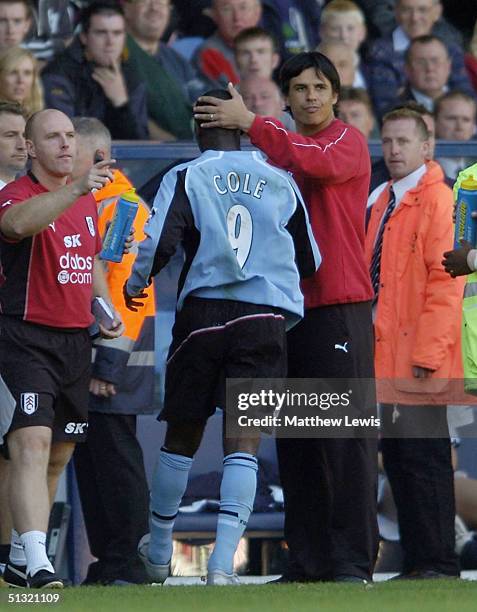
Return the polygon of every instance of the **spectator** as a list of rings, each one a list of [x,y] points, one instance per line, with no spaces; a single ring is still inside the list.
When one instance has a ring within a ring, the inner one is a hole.
[[[464,141],[470,140],[474,137],[476,128],[476,120],[477,104],[474,98],[464,92],[452,91],[445,94],[436,100],[435,110],[436,132],[436,137],[441,140]],[[455,180],[460,171],[467,167],[470,162],[468,158],[462,157],[451,157],[449,158],[440,158],[437,160],[443,168],[446,175]]]
[[[85,4],[84,0],[34,0],[34,24],[22,46],[28,49],[36,58],[42,67],[57,54],[62,52],[72,39],[80,6]]]
[[[370,39],[381,38],[392,35],[393,31],[396,27],[396,0],[356,0],[366,15],[368,25],[370,26]],[[432,33],[441,38],[447,45],[449,42],[462,46],[462,27],[456,27],[447,21],[440,15],[432,28]],[[429,4],[424,4],[415,3],[407,7],[407,16],[416,24],[429,17]],[[466,3],[473,3],[475,0],[458,0],[459,12],[464,15],[470,13],[468,7],[464,8],[461,6]],[[437,6],[436,10],[442,15],[442,6]],[[440,5],[450,2],[455,2],[455,0],[444,0]],[[435,0],[436,5],[439,5],[439,0]],[[445,10],[446,17],[449,11]],[[434,14],[430,16],[434,19]]]
[[[141,448],[135,434],[137,414],[153,413],[154,379],[154,297],[152,287],[148,288],[144,308],[135,315],[125,308],[122,292],[123,284],[129,277],[136,256],[130,252],[118,263],[108,263],[106,277],[113,304],[122,317],[125,327],[124,335],[118,341],[96,340],[90,391],[88,437],[76,450],[74,457],[79,489],[90,549],[96,561],[90,564],[85,584],[113,584],[117,581],[136,583],[147,582],[147,577],[136,550],[138,541],[148,530],[148,489]],[[93,166],[95,158],[109,159],[111,155],[111,137],[107,129],[96,119],[83,117],[73,119],[78,147],[72,178],[80,177]],[[114,170],[114,181],[94,193],[99,215],[98,228],[102,236],[112,218],[117,199],[133,186],[122,172]],[[134,223],[136,240],[145,239],[144,228],[151,209],[141,201]]]
[[[313,50],[319,42],[319,30],[321,11],[325,0],[262,0],[263,9],[262,26],[274,36],[278,43],[278,48],[281,58],[285,60],[300,53]]]
[[[369,89],[377,115],[381,117],[395,102],[400,88],[404,86],[405,76],[404,66],[405,60],[405,52],[413,38],[432,34],[441,14],[441,5],[439,0],[396,0],[396,20],[399,26],[393,31],[392,36],[383,37],[371,43],[367,59],[369,67]],[[453,42],[446,43],[452,66],[449,82],[449,89],[460,89],[471,92],[471,88],[465,68],[462,48]]]
[[[327,56],[328,58],[335,66],[340,78],[340,82],[342,86],[351,88],[356,81],[356,71],[353,51],[344,43],[336,41],[331,41],[327,42],[322,42],[318,45],[317,50]]]
[[[39,77],[37,61],[31,53],[20,47],[13,47],[0,53],[0,99],[16,102],[22,105],[25,110],[27,117],[44,108],[43,96],[43,92]]]
[[[435,123],[434,114],[421,104],[411,100],[395,106],[392,110],[396,110],[406,108],[419,114],[423,120],[428,130],[428,141],[429,147],[427,160],[434,160],[434,155],[436,142],[435,129]],[[368,215],[372,206],[380,193],[380,186],[384,184],[390,179],[390,175],[384,159],[380,158],[372,164],[370,191],[370,195],[368,199]],[[446,183],[450,186],[452,186],[450,179],[445,177]]]
[[[204,85],[188,62],[181,55],[160,41],[170,21],[171,13],[171,5],[169,0],[123,0],[122,4],[128,32],[126,44],[126,55],[132,71],[145,83],[147,90],[147,103],[151,138],[163,140],[188,139],[192,138],[192,110],[191,101],[196,99],[199,94],[204,91]]]
[[[18,104],[14,102],[6,102],[0,101],[0,189],[15,179],[17,174],[23,171],[25,167],[27,159],[24,130],[25,128],[25,113],[23,108]]]
[[[262,0],[262,17],[260,21],[261,26],[274,37],[280,56],[285,59],[304,51],[312,50],[319,42],[319,28],[321,9],[326,0]],[[178,28],[181,35],[187,37],[209,37],[213,32],[214,21],[206,16],[212,14],[209,7],[213,4],[213,0],[174,0],[174,5],[178,14]]]
[[[392,181],[385,183],[372,209],[366,237],[366,254],[375,296],[376,377],[378,381],[378,399],[381,403],[383,431],[381,446],[384,467],[390,482],[397,510],[401,542],[404,553],[402,579],[452,577],[459,575],[454,532],[455,513],[453,472],[445,402],[449,380],[462,377],[459,310],[463,284],[448,278],[441,264],[443,248],[453,245],[452,191],[444,182],[443,172],[437,163],[429,161],[428,131],[423,120],[416,112],[401,108],[384,116],[382,131],[383,153]]]
[[[2,305],[0,344],[0,374],[17,402],[7,439],[10,467],[9,497],[14,526],[10,561],[6,569],[15,574],[18,586],[62,588],[62,583],[47,557],[45,546],[48,519],[59,476],[70,457],[75,443],[86,437],[88,389],[91,358],[91,342],[87,327],[92,323],[91,302],[93,294],[109,300],[101,266],[94,263],[100,244],[96,221],[97,213],[91,190],[103,187],[112,177],[109,167],[111,159],[98,163],[85,175],[66,184],[72,171],[75,150],[74,129],[68,117],[59,111],[48,109],[32,115],[26,126],[26,145],[32,164],[30,173],[6,186],[2,191],[0,211],[0,260],[4,276],[0,288],[0,301]],[[122,324],[116,313],[111,329],[100,328],[105,337],[119,337],[122,332]],[[67,240],[74,232],[78,241]],[[50,478],[47,483],[48,465]]]
[[[276,44],[272,35],[262,28],[256,27],[246,29],[239,33],[234,41],[234,45],[235,59],[239,74],[240,80],[250,77],[262,77],[267,79],[271,79],[275,70],[279,64],[280,58],[276,50]]]
[[[212,0],[211,16],[217,27],[216,32],[208,38],[204,42],[197,50],[194,56],[193,61],[199,72],[213,84],[225,85],[229,82],[237,83],[239,79],[237,67],[235,61],[233,45],[235,37],[244,29],[257,26],[260,20],[262,9],[260,0]]]
[[[343,121],[357,128],[367,139],[371,139],[375,126],[375,120],[371,101],[365,89],[356,88],[343,88],[341,91],[338,108],[338,117]]]
[[[23,43],[32,25],[32,8],[29,0],[0,0],[0,51],[19,45]]]
[[[406,86],[400,95],[401,101],[413,100],[425,106],[429,111],[433,112],[435,100],[441,96],[448,90],[450,81],[451,63],[446,46],[437,37],[430,35],[417,37],[410,43],[405,56],[405,70],[407,78]]]
[[[241,81],[240,86],[240,92],[248,109],[252,112],[258,115],[263,116],[275,117],[283,123],[287,129],[294,129],[294,123],[292,118],[284,109],[284,102],[279,89],[275,82],[270,79],[259,77],[249,77]]]
[[[354,80],[350,83],[342,83],[342,85],[352,86],[358,88],[367,88],[367,68],[361,60],[360,49],[366,37],[367,32],[364,14],[358,5],[351,0],[332,0],[323,8],[320,26],[320,33],[321,43],[339,42],[347,46],[353,52]]]
[[[372,379],[374,375],[371,305],[372,290],[364,256],[364,221],[370,174],[370,163],[367,143],[360,131],[334,117],[334,109],[340,93],[339,75],[330,61],[318,52],[298,54],[285,63],[280,74],[281,88],[296,124],[298,133],[287,132],[277,120],[264,119],[248,111],[238,93],[233,90],[233,100],[221,101],[212,98],[198,99],[210,105],[195,108],[196,118],[209,121],[210,127],[238,128],[248,133],[252,143],[265,152],[273,163],[293,173],[302,191],[309,211],[314,233],[323,255],[323,262],[315,276],[302,282],[306,308],[304,319],[288,335],[288,373],[290,377]],[[285,507],[285,534],[290,552],[289,564],[281,581],[331,580],[362,583],[371,579],[377,552],[376,495],[377,451],[375,440],[358,438],[338,439],[293,439],[279,438],[277,442],[281,481],[284,489]],[[354,395],[356,405],[366,411],[374,409],[363,396],[361,387]],[[346,343],[347,353],[335,347]]]
[[[102,0],[85,7],[81,17],[81,33],[66,50],[46,66],[42,73],[42,77],[45,93],[45,105],[62,111],[69,116],[92,116],[99,119],[108,127],[114,139],[143,139],[148,138],[146,95],[145,85],[140,81],[127,62],[121,61],[125,40],[125,23],[122,9],[112,0]]]
[[[167,421],[166,438],[153,476],[150,519],[151,534],[141,540],[138,551],[153,581],[164,582],[169,574],[172,551],[172,531],[194,456],[199,446],[207,419],[215,413],[218,395],[224,418],[224,430],[237,416],[225,406],[225,378],[280,378],[286,373],[286,331],[303,317],[303,298],[299,286],[300,278],[312,275],[320,264],[321,258],[310,227],[302,198],[288,174],[267,164],[260,153],[240,151],[240,130],[203,129],[198,119],[197,131],[201,157],[170,170],[164,178],[154,203],[154,213],[147,228],[147,239],[142,242],[132,274],[125,287],[126,305],[134,310],[151,278],[162,270],[181,243],[188,256],[182,275],[184,282],[178,293],[177,312],[167,366],[164,407],[159,419]],[[253,427],[234,436],[224,435],[224,464],[215,547],[208,561],[207,585],[240,584],[234,572],[234,555],[251,513],[256,492],[257,450],[260,439],[260,429]],[[259,191],[226,189],[232,175],[262,186]],[[234,235],[235,215],[241,215],[240,231]],[[209,92],[230,100],[230,93],[220,90]]]
[[[24,133],[25,127],[25,118],[23,109],[19,104],[0,101],[0,189],[15,179],[17,174],[24,170],[27,160],[26,146]],[[11,532],[13,527],[8,499],[9,475],[9,462],[0,454],[0,578],[9,559]]]

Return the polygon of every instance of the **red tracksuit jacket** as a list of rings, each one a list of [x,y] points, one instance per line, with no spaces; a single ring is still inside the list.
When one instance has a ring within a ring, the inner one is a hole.
[[[305,309],[334,304],[366,301],[371,299],[373,294],[367,265],[364,258],[365,214],[370,178],[370,160],[367,143],[363,135],[355,128],[335,118],[328,127],[308,138],[286,130],[277,119],[257,116],[249,132],[250,141],[263,151],[275,165],[292,172],[301,190],[308,209],[313,231],[323,257],[322,265],[312,278],[303,280],[302,287],[305,297]]]

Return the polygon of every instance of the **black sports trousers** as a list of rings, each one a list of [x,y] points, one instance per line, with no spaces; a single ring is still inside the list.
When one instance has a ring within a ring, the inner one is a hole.
[[[382,438],[381,445],[384,467],[390,483],[397,510],[401,542],[404,554],[402,573],[420,572],[429,570],[454,576],[459,574],[458,560],[455,551],[455,515],[454,476],[452,464],[450,438],[446,437],[424,438]],[[414,424],[413,412],[418,411],[422,419],[435,427],[441,425],[447,430],[447,407],[436,405],[422,406],[397,406],[399,413],[398,420],[409,420]],[[383,427],[392,428],[394,409],[393,405],[383,405],[381,413]]]
[[[289,565],[285,573],[290,579],[333,580],[336,576],[345,574],[371,579],[378,551],[377,504],[377,441],[372,439],[283,439],[276,439],[281,480],[284,492],[285,512],[285,535],[290,551]],[[328,306],[307,310],[304,319],[287,334],[288,350],[288,377],[293,378],[374,378],[374,341],[370,301]],[[347,342],[347,352],[337,349],[335,345],[343,346]]]
[[[136,416],[90,412],[88,437],[84,443],[77,445],[74,455],[74,462],[87,534],[91,552],[98,560],[89,566],[86,584],[110,583],[116,580],[141,583],[149,581],[142,563],[137,554],[137,542],[148,531],[149,493],[146,478],[142,450],[136,436]]]

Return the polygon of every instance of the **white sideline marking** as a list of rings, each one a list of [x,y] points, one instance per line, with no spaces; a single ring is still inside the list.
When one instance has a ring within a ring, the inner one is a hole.
[[[196,586],[198,585],[205,586],[205,582],[201,581],[200,577],[196,576],[173,576],[168,578],[166,582],[163,586]],[[241,584],[264,584],[279,577],[279,575],[269,575],[267,576],[240,576]],[[374,575],[374,582],[383,582],[396,575],[395,573],[378,573]],[[461,571],[461,578],[473,581],[477,581],[477,571]]]

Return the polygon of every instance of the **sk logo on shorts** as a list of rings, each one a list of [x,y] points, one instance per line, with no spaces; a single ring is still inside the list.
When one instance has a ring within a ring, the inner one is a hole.
[[[38,406],[38,393],[28,392],[30,393],[21,393],[21,408],[24,413],[28,415],[32,414],[37,410]]]
[[[96,234],[95,229],[93,218],[90,216],[86,216],[85,218],[86,222],[89,232],[92,237],[95,237]]]

